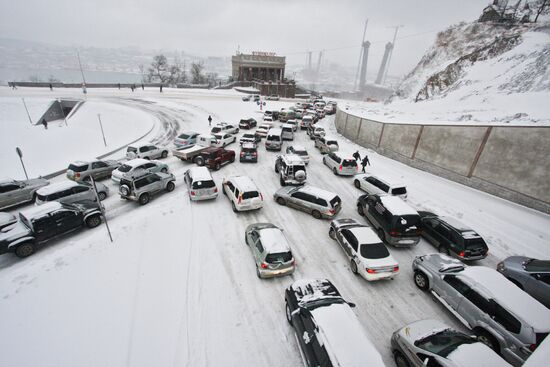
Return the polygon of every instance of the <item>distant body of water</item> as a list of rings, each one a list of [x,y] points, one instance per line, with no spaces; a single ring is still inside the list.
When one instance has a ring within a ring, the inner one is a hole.
[[[64,83],[78,83],[82,82],[82,78],[80,70],[76,69],[65,69],[61,70],[51,69],[24,69],[0,67],[0,85],[6,85],[10,82],[15,81],[31,81],[31,77],[38,77],[40,81],[47,82],[52,77]],[[84,75],[87,83],[141,83],[141,74],[119,72],[99,71],[88,71],[84,70]]]

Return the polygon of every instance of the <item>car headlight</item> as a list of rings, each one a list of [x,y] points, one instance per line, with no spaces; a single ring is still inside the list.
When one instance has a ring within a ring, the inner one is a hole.
[[[502,272],[506,269],[505,268],[504,262],[499,262],[497,265],[497,271]]]

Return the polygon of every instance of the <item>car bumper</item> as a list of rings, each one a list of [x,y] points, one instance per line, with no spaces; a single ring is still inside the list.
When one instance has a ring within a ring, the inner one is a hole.
[[[207,200],[216,199],[218,195],[217,191],[216,193],[211,194],[197,195],[191,195],[189,196],[191,201],[198,201]]]
[[[262,208],[263,207],[263,203],[261,202],[258,204],[254,204],[238,205],[240,204],[235,205],[235,206],[238,212],[243,211],[257,210]]]
[[[121,178],[115,176],[111,176],[111,179],[114,183],[119,184],[121,180]]]
[[[279,269],[274,270],[268,269],[262,269],[260,268],[258,269],[261,277],[264,278],[270,278],[292,274],[295,270],[295,266],[294,266],[287,268],[279,270]]]
[[[362,270],[361,274],[364,279],[368,281],[376,281],[386,279],[390,279],[394,277],[398,274],[399,274],[399,271],[395,272],[391,271],[385,272],[376,273],[372,274],[368,273],[364,270]]]
[[[414,246],[418,244],[420,240],[420,237],[410,237],[404,238],[394,237],[390,237],[386,236],[386,241],[390,244],[396,247],[410,247]]]
[[[256,158],[258,157],[254,158],[241,157],[240,160],[240,162],[250,162],[257,163],[258,159]]]
[[[265,146],[266,150],[276,151],[280,151],[282,148],[282,146],[281,145],[277,146],[269,146],[267,145]]]

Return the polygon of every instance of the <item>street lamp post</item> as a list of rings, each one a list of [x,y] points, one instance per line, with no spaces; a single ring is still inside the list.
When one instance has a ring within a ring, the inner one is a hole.
[[[20,159],[27,181],[29,179],[24,163],[22,158],[23,154],[20,148],[18,147],[16,147],[16,152]]]
[[[105,147],[107,146],[106,142],[106,138],[105,137],[101,119],[100,114],[98,114],[98,119],[102,135]]]

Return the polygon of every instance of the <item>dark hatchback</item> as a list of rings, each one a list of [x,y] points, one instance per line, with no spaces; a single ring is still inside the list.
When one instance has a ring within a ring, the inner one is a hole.
[[[255,119],[251,118],[247,119],[241,119],[239,123],[239,128],[244,129],[250,129],[257,126],[257,122]]]
[[[258,152],[256,144],[250,143],[244,143],[241,148],[240,155],[240,162],[248,162],[257,163],[258,161]]]
[[[441,252],[462,260],[470,261],[484,259],[488,253],[488,246],[480,235],[472,229],[464,224],[453,218],[447,217],[440,217],[433,213],[424,211],[418,211],[421,218],[422,236]]]

